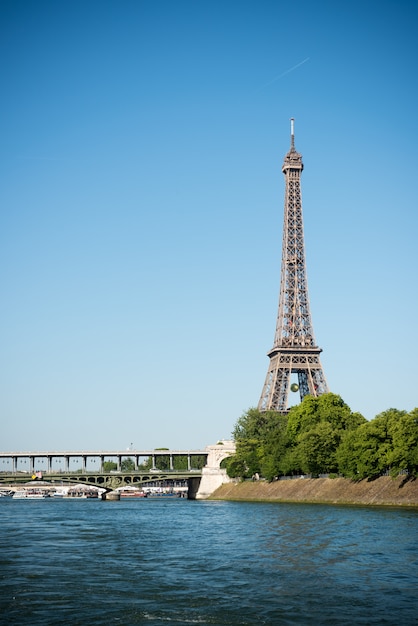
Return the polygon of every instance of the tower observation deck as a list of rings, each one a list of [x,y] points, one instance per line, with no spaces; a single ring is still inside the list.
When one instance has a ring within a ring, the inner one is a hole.
[[[284,159],[282,170],[285,177],[285,197],[280,290],[278,313],[274,343],[268,355],[270,360],[265,381],[258,406],[261,411],[273,410],[283,413],[287,413],[289,391],[299,391],[301,401],[307,395],[317,396],[329,392],[319,357],[322,350],[316,345],[310,313],[305,256],[301,188],[300,178],[303,170],[302,155],[296,151],[294,137],[294,121],[292,117],[291,122],[291,142],[290,149]],[[298,383],[291,384],[291,374],[297,374]]]

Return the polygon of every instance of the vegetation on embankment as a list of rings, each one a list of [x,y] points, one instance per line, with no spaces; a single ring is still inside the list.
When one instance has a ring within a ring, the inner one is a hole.
[[[300,404],[290,408],[287,416],[273,411],[261,411],[254,408],[250,409],[239,418],[232,434],[236,443],[236,454],[225,461],[224,465],[230,478],[250,478],[256,475],[271,481],[283,476],[334,474],[355,480],[374,479],[389,473],[392,477],[404,474],[418,477],[418,407],[409,412],[391,408],[368,421],[360,413],[353,413],[341,397],[330,392],[319,397],[305,396]]]
[[[280,480],[272,482],[262,481],[239,481],[221,485],[210,497],[211,500],[248,501],[339,504],[407,506],[418,507],[418,479],[401,476],[394,478],[386,476],[371,480],[354,481],[344,478],[327,478]]]

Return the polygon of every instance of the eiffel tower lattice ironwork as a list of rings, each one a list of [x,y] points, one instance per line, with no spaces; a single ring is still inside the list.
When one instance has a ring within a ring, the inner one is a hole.
[[[258,407],[260,411],[273,410],[283,413],[287,413],[289,391],[299,391],[301,401],[307,395],[318,396],[329,391],[319,357],[322,350],[316,346],[311,319],[308,292],[306,268],[300,179],[303,168],[302,155],[296,151],[294,143],[294,121],[292,117],[291,122],[291,147],[285,158],[282,168],[285,178],[285,199],[280,292],[277,323],[273,347],[268,354],[270,361]],[[298,383],[291,384],[291,374],[297,374]]]

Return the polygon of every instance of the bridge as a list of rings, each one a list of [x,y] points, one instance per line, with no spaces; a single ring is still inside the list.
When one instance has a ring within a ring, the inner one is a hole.
[[[223,482],[229,481],[225,471],[220,468],[221,461],[235,453],[235,443],[230,441],[222,441],[203,450],[132,450],[98,451],[0,452],[0,484],[9,484],[24,483],[38,478],[53,483],[80,483],[101,488],[110,491],[123,486],[137,486],[156,481],[187,481],[190,494],[195,495],[198,499],[206,497]],[[116,470],[105,471],[105,461],[112,461],[116,463]],[[123,470],[123,461],[131,459],[132,468]]]
[[[0,452],[0,472],[6,469],[16,473],[20,471],[31,473],[42,471],[48,473],[52,473],[53,469],[67,473],[71,471],[70,464],[75,471],[81,470],[84,472],[88,469],[95,471],[94,464],[98,463],[100,470],[106,461],[116,461],[117,465],[116,471],[121,471],[122,461],[128,459],[133,460],[136,472],[140,467],[140,459],[151,459],[151,466],[148,471],[158,470],[157,461],[168,461],[168,469],[173,470],[175,458],[187,461],[187,470],[193,470],[193,461],[202,467],[202,456],[206,463],[209,450],[181,450],[177,451],[163,450],[145,450],[141,451],[128,449],[123,451],[68,451],[60,452],[56,451],[48,452]]]

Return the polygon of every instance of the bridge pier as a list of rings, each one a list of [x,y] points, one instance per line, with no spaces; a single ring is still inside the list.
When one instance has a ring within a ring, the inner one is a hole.
[[[193,500],[197,499],[197,494],[200,486],[201,478],[199,477],[194,477],[192,478],[188,478],[187,480],[187,484],[188,488],[187,497],[189,500]]]

